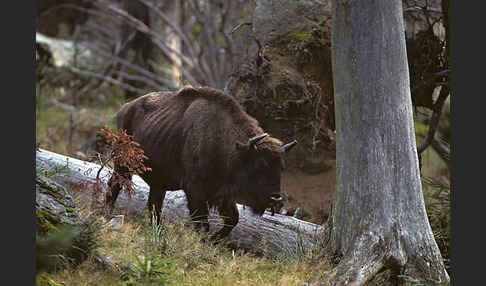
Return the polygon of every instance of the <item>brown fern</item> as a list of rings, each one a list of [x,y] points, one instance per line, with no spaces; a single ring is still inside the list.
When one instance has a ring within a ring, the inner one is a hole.
[[[113,183],[120,184],[125,191],[128,197],[131,198],[135,191],[134,186],[131,180],[124,177],[128,174],[131,179],[131,175],[140,175],[147,171],[151,171],[151,168],[145,166],[144,161],[148,158],[140,147],[140,144],[132,139],[133,136],[126,133],[125,129],[112,130],[105,126],[104,126],[97,132],[105,138],[107,154],[105,155],[97,154],[101,166],[98,171],[95,180],[96,181],[82,180],[79,185],[84,189],[92,189],[92,202],[91,206],[94,207],[95,200],[102,194],[104,200],[108,191],[105,189],[100,177],[102,171],[108,164],[117,162],[122,167],[126,168],[127,174],[123,175],[113,171]]]

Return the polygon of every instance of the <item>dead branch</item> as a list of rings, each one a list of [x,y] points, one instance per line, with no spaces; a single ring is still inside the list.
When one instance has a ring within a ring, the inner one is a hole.
[[[134,92],[142,93],[142,94],[146,92],[145,90],[134,87],[131,85],[122,82],[111,77],[105,76],[101,74],[96,73],[87,71],[84,71],[74,67],[69,67],[69,70],[73,72],[74,73],[87,77],[91,77],[101,79],[106,81],[120,86],[127,90]]]
[[[442,86],[440,92],[439,96],[433,106],[432,110],[433,112],[430,118],[428,132],[424,141],[417,149],[417,152],[420,154],[429,146],[434,138],[435,134],[440,118],[442,111],[443,106],[446,100],[449,95],[449,86]]]
[[[113,64],[113,62],[117,61],[123,64],[123,65],[137,73],[141,74],[147,78],[145,84],[149,81],[153,87],[158,88],[162,88],[163,86],[167,86],[171,88],[175,88],[170,81],[159,75],[151,72],[136,64],[134,64],[122,58],[107,52],[100,49],[94,45],[89,43],[83,44],[93,52],[103,57],[103,58],[111,60]],[[155,83],[159,82],[160,84]]]
[[[168,45],[152,30],[146,25],[142,22],[129,14],[125,11],[103,0],[97,0],[95,1],[108,11],[121,18],[126,20],[126,24],[127,23],[142,33],[146,34],[163,53],[169,60],[171,57],[171,53],[175,54],[188,66],[195,69],[202,74],[198,65],[194,63],[193,59],[190,59],[185,55],[174,49]],[[192,85],[201,85],[189,72],[184,66],[178,64],[178,67],[183,73]],[[173,66],[177,63],[172,62]]]
[[[449,146],[436,139],[432,139],[430,144],[432,147],[437,153],[446,163],[449,167],[450,169],[450,150]]]

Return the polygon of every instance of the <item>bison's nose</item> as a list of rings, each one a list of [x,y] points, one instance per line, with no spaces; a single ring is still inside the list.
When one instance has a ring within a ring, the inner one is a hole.
[[[277,194],[272,194],[270,195],[270,199],[274,201],[282,201],[283,199],[283,198],[280,194],[276,193]]]

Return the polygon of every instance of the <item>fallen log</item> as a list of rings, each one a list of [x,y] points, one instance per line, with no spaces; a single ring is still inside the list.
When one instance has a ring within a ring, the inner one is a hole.
[[[259,248],[271,255],[284,252],[297,253],[315,246],[324,229],[322,226],[297,219],[293,217],[276,214],[272,216],[267,210],[261,217],[253,215],[248,208],[238,204],[239,222],[229,235],[228,242],[235,247],[251,250]],[[36,166],[45,170],[56,170],[56,175],[51,179],[66,186],[72,186],[87,180],[94,182],[100,165],[55,153],[40,148],[36,153]],[[144,216],[149,192],[149,187],[140,177],[135,175],[132,179],[136,192],[130,198],[122,191],[119,196],[116,203],[116,209],[124,209],[129,216]],[[182,190],[168,191],[164,200],[162,212],[164,216],[176,221],[187,220],[189,216],[185,194]],[[214,211],[210,217],[210,230],[214,231],[221,227],[220,221]],[[109,167],[104,167],[100,174],[100,178],[105,187],[112,171]]]

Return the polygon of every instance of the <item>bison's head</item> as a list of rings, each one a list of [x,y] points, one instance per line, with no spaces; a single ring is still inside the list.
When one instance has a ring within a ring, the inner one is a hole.
[[[283,198],[281,194],[281,173],[285,166],[284,159],[285,152],[289,151],[297,142],[296,141],[283,145],[280,140],[270,137],[266,133],[255,137],[244,143],[236,142],[237,163],[233,171],[234,179],[233,184],[238,187],[237,200],[251,208],[252,212],[261,216],[268,207],[273,209],[281,207],[283,203]]]

